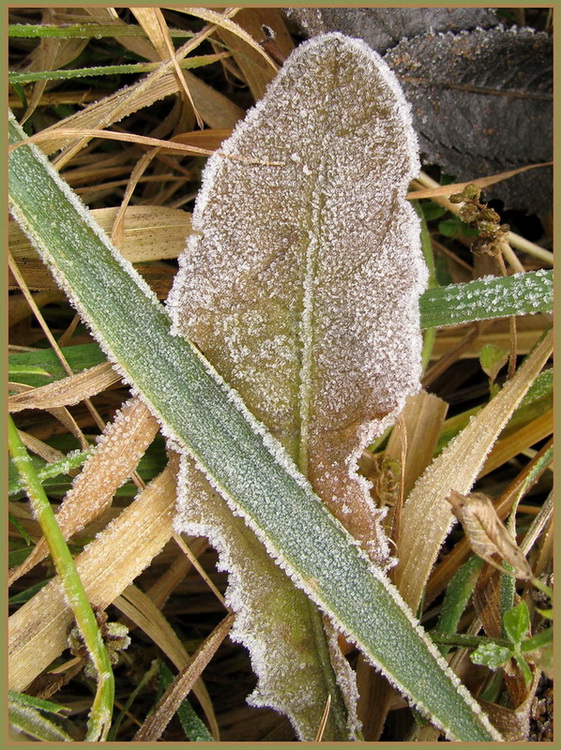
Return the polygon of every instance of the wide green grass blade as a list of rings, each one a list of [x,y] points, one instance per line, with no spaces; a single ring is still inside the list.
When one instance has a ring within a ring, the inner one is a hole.
[[[372,565],[342,526],[330,515],[286,455],[190,343],[170,335],[170,321],[163,307],[129,263],[120,258],[84,207],[36,148],[21,146],[10,154],[9,169],[12,211],[118,369],[160,419],[163,432],[176,443],[187,447],[212,483],[237,513],[241,513],[271,554],[296,582],[398,687],[414,705],[452,738],[463,741],[490,741],[500,739],[474,701],[451,672],[384,574]],[[10,142],[20,141],[25,136],[14,120],[10,120]]]

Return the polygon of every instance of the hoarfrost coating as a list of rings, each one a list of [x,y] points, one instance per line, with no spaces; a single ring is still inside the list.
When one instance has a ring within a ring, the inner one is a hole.
[[[168,304],[175,330],[195,342],[262,423],[278,438],[334,514],[343,519],[375,560],[388,566],[390,551],[365,483],[356,481],[356,460],[366,445],[394,420],[408,395],[419,389],[422,344],[417,303],[428,278],[420,248],[419,221],[404,196],[409,182],[419,169],[416,137],[411,126],[410,113],[394,75],[376,53],[360,41],[332,33],[303,44],[292,54],[262,99],[208,163],[193,216],[193,227]]]

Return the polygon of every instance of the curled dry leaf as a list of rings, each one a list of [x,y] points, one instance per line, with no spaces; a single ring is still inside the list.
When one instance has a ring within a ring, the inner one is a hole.
[[[427,279],[420,248],[418,219],[405,198],[406,187],[418,169],[417,146],[408,110],[396,81],[379,57],[363,43],[334,33],[305,43],[291,56],[265,96],[208,164],[193,217],[193,227],[168,304],[176,332],[192,340],[284,447],[330,509],[380,565],[390,565],[390,548],[380,522],[383,514],[370,500],[368,483],[357,474],[357,461],[365,446],[393,420],[409,394],[419,389],[421,348],[418,301]],[[331,672],[320,620],[306,598],[269,559],[254,535],[229,510],[189,457],[183,457],[177,528],[192,534],[204,533],[221,552],[221,564],[232,572],[227,602],[239,613],[232,635],[248,645],[259,681],[252,703],[273,706],[289,715],[302,739],[314,739],[329,694],[333,702],[323,739],[356,738],[356,686],[346,663],[335,668],[351,718],[346,733],[341,724],[341,700]],[[246,157],[254,162],[223,158],[222,154]]]
[[[516,578],[531,579],[532,573],[529,564],[498,516],[494,506],[490,499],[482,493],[477,492],[466,495],[453,491],[447,499],[451,505],[453,513],[462,524],[472,550],[489,564],[503,572],[508,572],[492,556],[497,553],[504,561],[513,567],[513,574]]]

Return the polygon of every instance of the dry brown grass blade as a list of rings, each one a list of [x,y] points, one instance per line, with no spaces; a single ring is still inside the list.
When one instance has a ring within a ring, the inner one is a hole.
[[[13,413],[28,409],[49,409],[76,404],[111,387],[120,381],[121,377],[113,368],[110,362],[106,362],[49,384],[9,397],[8,402],[9,411]]]
[[[160,153],[160,148],[156,148],[145,154],[137,161],[129,178],[121,204],[117,212],[112,228],[110,237],[111,241],[115,247],[120,248],[124,243],[125,217],[131,199],[135,189],[142,176],[153,160]]]
[[[179,638],[167,620],[151,598],[132,584],[126,588],[122,595],[112,602],[121,612],[145,632],[149,637],[166,655],[176,667],[180,671],[188,665],[190,657]],[[217,741],[219,737],[219,729],[210,697],[202,680],[197,680],[193,685],[193,691],[204,710],[210,725],[211,731]]]
[[[194,113],[199,127],[203,128],[204,124],[200,115],[196,109],[190,91],[179,67],[178,62],[175,57],[175,51],[164,16],[163,15],[161,9],[152,7],[144,8],[131,7],[131,11],[144,29],[162,61],[169,59],[171,61],[176,74],[180,89],[184,92],[186,99]]]
[[[26,432],[19,430],[19,434],[26,447],[29,450],[42,458],[49,463],[59,461],[65,458],[64,454],[51,446]]]
[[[232,133],[232,129],[225,128],[219,129],[209,129],[198,131],[192,131],[175,135],[172,139],[173,142],[181,143],[187,145],[207,149],[211,151],[218,150],[223,141],[227,139]]]
[[[77,569],[92,605],[103,610],[134,580],[159,552],[172,535],[172,525],[175,509],[175,481],[176,465],[171,464],[155,479],[146,488],[130,506],[84,550],[76,560]],[[72,622],[72,613],[62,594],[58,579],[50,582],[11,616],[9,627],[10,688],[21,692],[65,649],[68,629]]]
[[[458,340],[454,345],[449,347],[442,355],[425,373],[421,381],[423,386],[427,387],[443,374],[476,342],[480,341],[480,334],[491,324],[487,321],[481,321],[469,327],[466,331],[463,337]]]
[[[437,555],[454,519],[446,499],[453,489],[462,493],[469,492],[486,458],[502,429],[551,354],[553,337],[550,330],[521,366],[517,373],[446,448],[424,473],[409,496],[402,513],[401,555],[396,571],[396,582],[404,598],[415,611]]]
[[[549,515],[546,528],[541,543],[537,559],[534,564],[534,573],[537,578],[541,578],[543,576],[550,577],[552,570],[554,556],[555,546],[558,536],[558,531],[554,520],[552,507]],[[521,546],[524,548],[525,539]]]
[[[501,591],[501,579],[502,573],[491,566],[485,566],[482,571],[477,581],[475,589],[473,593],[472,600],[477,617],[480,624],[488,636],[494,638],[501,638],[502,632],[500,599]]]
[[[56,91],[43,93],[38,103],[38,106],[47,107],[58,106],[66,104],[83,106],[85,104],[98,100],[100,96],[99,92],[92,91],[75,91],[77,92],[67,91],[62,92]],[[15,95],[8,96],[8,106],[13,110],[20,110],[23,106],[21,100]]]
[[[51,154],[61,149],[66,149],[56,160],[57,167],[62,167],[86,142],[82,137],[76,146],[76,137],[61,136],[56,132],[62,127],[80,131],[105,128],[167,96],[177,93],[178,83],[174,71],[168,70],[167,72],[155,71],[141,81],[102,99],[44,131],[58,136],[42,143],[42,150],[47,154]],[[245,111],[186,70],[183,74],[188,83],[198,109],[209,126],[215,128],[232,128],[244,115]]]
[[[331,694],[328,694],[325,707],[324,713],[321,721],[314,741],[318,743],[322,741],[330,711],[331,705]]]
[[[131,475],[145,451],[154,438],[158,430],[158,424],[145,405],[139,399],[133,399],[125,404],[112,422],[106,428],[102,439],[91,456],[86,462],[80,474],[67,494],[57,513],[57,521],[66,540],[99,516],[110,506],[115,492]],[[23,575],[47,556],[48,548],[43,538],[23,563],[10,574],[10,584]]]
[[[212,580],[209,574],[206,572],[193,551],[186,543],[180,535],[174,533],[174,539],[176,543],[196,570],[220,603],[227,609],[227,606],[224,597]]]
[[[160,299],[165,298],[171,287],[175,273],[174,267],[162,265],[158,266],[140,263],[136,265],[136,270],[143,276],[145,280]],[[56,283],[45,266],[38,261],[31,260],[28,264],[21,267],[24,269],[24,277],[29,286],[34,289],[51,290],[56,286]],[[159,241],[165,245],[164,240]]]
[[[475,179],[469,182],[456,183],[430,188],[423,188],[411,191],[407,196],[408,199],[416,199],[431,198],[439,196],[448,197],[453,194],[461,192],[469,184],[473,184],[481,188],[484,188],[510,178],[523,172],[540,167],[552,166],[553,162],[547,162],[538,164],[529,165],[482,178]]]
[[[235,618],[233,614],[229,614],[224,619],[213,631],[193,655],[188,664],[180,673],[172,684],[166,691],[152,712],[134,738],[135,742],[145,742],[158,740],[169,722],[191,689],[193,685],[212,658],[232,627]]]
[[[60,422],[78,441],[82,449],[87,450],[90,446],[76,421],[66,407],[54,407],[45,409]],[[32,387],[21,383],[11,382],[9,386],[10,391],[20,394],[27,393],[32,393],[35,389]],[[28,435],[26,444],[32,451],[33,449],[30,443],[31,436]],[[37,454],[43,457],[42,453]]]
[[[479,335],[468,343],[459,354],[459,359],[470,358],[478,358],[483,344],[493,344],[508,351],[509,343],[509,321],[504,319],[494,321],[482,331],[480,330]],[[521,355],[526,354],[532,349],[544,329],[551,325],[551,317],[548,313],[529,316],[517,317],[517,354]],[[431,360],[439,359],[462,341],[466,332],[466,326],[458,326],[438,330],[431,354]]]
[[[227,16],[240,11],[240,8],[229,9],[223,16],[214,10],[206,8],[189,8],[174,8],[178,11],[189,14],[213,24],[223,30],[230,32],[237,37],[259,55],[259,56],[270,69],[275,76],[278,71],[278,67],[261,46],[239,25]]]
[[[11,295],[8,299],[8,319],[10,327],[30,317],[32,311],[25,296],[23,295]],[[53,290],[46,290],[32,296],[36,307],[39,309],[45,305],[66,300],[66,297],[58,287],[56,292],[53,286]],[[9,285],[10,289],[19,289],[19,285],[10,273],[10,281]],[[26,270],[24,265],[23,272],[23,278],[27,281]],[[36,263],[44,266],[35,254]],[[35,289],[32,285],[27,284],[28,287]]]
[[[147,590],[147,594],[160,610],[164,605],[167,599],[177,586],[185,577],[192,566],[191,561],[178,549],[174,559],[152,586]],[[193,555],[197,558],[208,548],[208,541],[203,537],[190,539],[190,548]]]
[[[191,229],[191,214],[182,210],[161,206],[138,206],[127,206],[124,224],[124,240],[119,249],[125,258],[135,263],[175,258],[184,250],[185,240]],[[55,285],[54,281],[32,246],[17,224],[12,221],[9,225],[9,246],[14,258],[19,261],[25,260],[20,269],[26,281],[31,288],[36,289],[38,283]],[[93,209],[92,215],[106,233],[110,234],[118,212],[118,208]],[[16,280],[12,276],[9,280],[9,288],[17,288]]]
[[[175,84],[174,93],[180,89],[178,77],[174,68],[176,61],[182,59],[198,46],[203,39],[210,34],[212,29],[210,28],[203,31],[185,44],[175,53],[173,61],[163,62],[157,69],[133,86],[123,89],[113,97],[109,97],[112,101],[113,106],[109,111],[106,105],[103,110],[105,122],[93,123],[106,128],[109,124],[120,121],[127,113],[126,109],[132,107],[132,112],[141,109],[140,100],[147,93],[147,89],[156,88],[161,92],[161,78],[170,73]],[[53,162],[59,167],[66,163],[81,149],[86,145],[88,138],[81,138],[76,142],[70,143],[63,153]],[[151,60],[150,50],[154,49],[152,45],[148,45],[147,54]],[[198,80],[192,75],[184,78],[194,82]],[[67,121],[62,121],[61,126],[68,125]],[[162,98],[161,93],[154,101]],[[107,105],[107,99],[102,101]],[[156,51],[156,60],[158,55]],[[56,125],[52,128],[56,129]]]
[[[488,474],[496,468],[502,465],[523,451],[540,441],[548,437],[553,432],[554,424],[554,414],[552,408],[545,413],[520,429],[503,439],[498,441],[489,455],[479,475],[480,478]]]
[[[177,152],[192,156],[209,156],[214,152],[204,149],[164,140],[130,133],[126,133],[95,128],[86,128],[80,129],[61,127],[56,132],[47,129],[35,134],[25,141],[12,146],[11,151],[23,144],[31,143],[38,144],[61,137],[78,138],[98,138],[132,143],[153,148],[159,148],[166,151]]]
[[[261,99],[265,92],[267,86],[275,76],[275,72],[271,66],[265,63],[262,56],[237,35],[220,27],[216,33],[232,52],[233,57],[241,72],[250,90],[255,101]],[[275,8],[243,8],[236,16],[236,23],[255,40],[260,42],[266,37],[262,27],[264,25],[270,28],[275,36],[275,45],[284,58],[288,57],[294,47],[293,41],[287,31],[281,11]]]
[[[400,418],[402,419],[406,433],[407,447],[406,462],[402,469],[403,496],[407,497],[417,480],[432,460],[439,436],[448,408],[448,404],[436,396],[420,390],[419,394],[409,397]],[[398,431],[393,431],[385,451],[385,457],[401,460],[401,439]]]
[[[418,478],[432,460],[440,432],[448,407],[446,403],[434,395],[421,391],[407,399],[405,407],[400,416],[402,430],[393,429],[384,456],[401,462],[401,493],[404,498],[408,496]],[[378,741],[383,728],[392,698],[395,692],[386,679],[373,669],[364,659],[360,658],[357,667],[357,677],[360,697],[359,706],[359,716],[363,724],[363,731],[366,741]],[[400,505],[396,504],[390,511],[391,515],[388,521],[388,526],[391,530],[390,537],[397,545],[399,558]],[[406,462],[402,462],[402,431],[406,431]]]

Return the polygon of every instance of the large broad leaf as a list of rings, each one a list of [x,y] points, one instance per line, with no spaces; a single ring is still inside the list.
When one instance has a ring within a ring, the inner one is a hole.
[[[388,564],[389,548],[366,484],[356,473],[357,458],[419,384],[421,343],[418,302],[426,278],[416,215],[404,199],[406,188],[418,167],[416,141],[399,87],[381,60],[364,45],[335,34],[305,45],[290,58],[266,95],[207,166],[194,217],[193,230],[168,304],[178,331],[194,341],[286,449],[330,509],[362,543],[375,561]],[[212,489],[190,458],[183,460],[178,529],[209,536],[222,555],[222,565],[231,572],[230,603],[238,613],[233,635],[248,645],[260,684],[250,700],[257,705],[271,705],[289,714],[301,737],[312,739],[329,692],[337,718],[338,703],[321,623],[303,594],[267,558],[265,550]],[[336,658],[332,652],[350,712],[349,731],[354,735],[356,690],[344,660]]]
[[[493,28],[498,22],[495,11],[484,8],[412,8],[295,8],[287,12],[309,37],[335,30],[362,38],[385,59],[398,78],[411,105],[425,163],[437,164],[461,182],[519,167],[547,162],[552,159],[552,36],[529,28]],[[525,172],[486,189],[486,196],[502,199],[506,208],[518,208],[540,214],[551,211],[552,189],[551,170],[546,168]]]
[[[389,548],[365,482],[356,475],[356,463],[366,444],[376,437],[419,383],[421,347],[418,300],[426,279],[417,216],[404,198],[408,183],[418,169],[416,141],[399,87],[382,60],[365,45],[335,34],[304,45],[290,57],[266,95],[207,166],[193,219],[193,229],[168,303],[177,329],[196,344],[283,445],[327,505],[379,564],[388,564]],[[221,565],[232,573],[228,599],[238,614],[232,635],[248,645],[259,684],[250,701],[257,705],[270,705],[289,714],[302,739],[313,739],[329,691],[337,710],[322,626],[306,598],[268,558],[263,547],[213,491],[190,458],[183,461],[177,527],[191,534],[206,534],[222,554]],[[337,671],[350,711],[350,729],[354,735],[356,690],[344,660],[337,659]]]
[[[415,113],[415,121],[426,163],[436,163],[462,181],[522,166],[547,162],[552,159],[553,141],[552,76],[553,39],[545,33],[536,33],[531,29],[499,29],[478,29],[462,34],[425,34],[402,42],[387,53],[385,59],[398,76]],[[485,195],[502,199],[507,207],[524,209],[541,214],[551,210],[552,181],[550,168],[524,172],[487,189]]]
[[[405,38],[411,38],[427,32],[455,32],[470,29],[491,27],[498,23],[495,11],[485,8],[418,7],[398,8],[368,7],[364,8],[326,7],[294,8],[284,10],[289,19],[294,22],[310,37],[335,31],[363,39],[378,53],[382,54]]]
[[[161,421],[163,430],[182,451],[185,447],[233,511],[241,515],[275,560],[348,637],[402,690],[409,700],[451,737],[467,741],[500,739],[467,691],[447,667],[379,566],[375,566],[344,528],[322,504],[282,446],[251,413],[192,344],[170,334],[170,321],[153,294],[110,244],[81,203],[49,165],[37,149],[24,145],[10,155],[10,184],[13,212],[84,318],[95,331],[104,350]],[[9,124],[11,142],[23,139],[23,134],[13,121]],[[400,189],[395,185],[395,217],[400,217]],[[394,216],[388,216],[387,232],[392,233]],[[389,187],[379,191],[379,202],[384,201]],[[356,197],[359,210],[364,208],[360,195]],[[301,172],[309,168],[304,158]],[[366,219],[360,230],[368,232]],[[334,92],[325,101],[326,111]],[[361,390],[357,401],[366,400]],[[365,66],[356,64],[355,74]],[[334,173],[334,186],[341,184]],[[389,103],[379,102],[384,111]],[[382,127],[379,144],[384,143]]]
[[[363,43],[335,34],[312,40],[292,55],[266,96],[208,164],[193,218],[193,230],[168,303],[176,329],[196,344],[285,448],[336,517],[361,541],[373,559],[385,564],[389,554],[367,486],[356,474],[356,462],[365,446],[393,420],[409,394],[418,389],[421,370],[421,338],[418,301],[428,277],[420,249],[420,227],[415,213],[404,197],[409,181],[419,169],[416,140],[401,91],[386,65]]]

